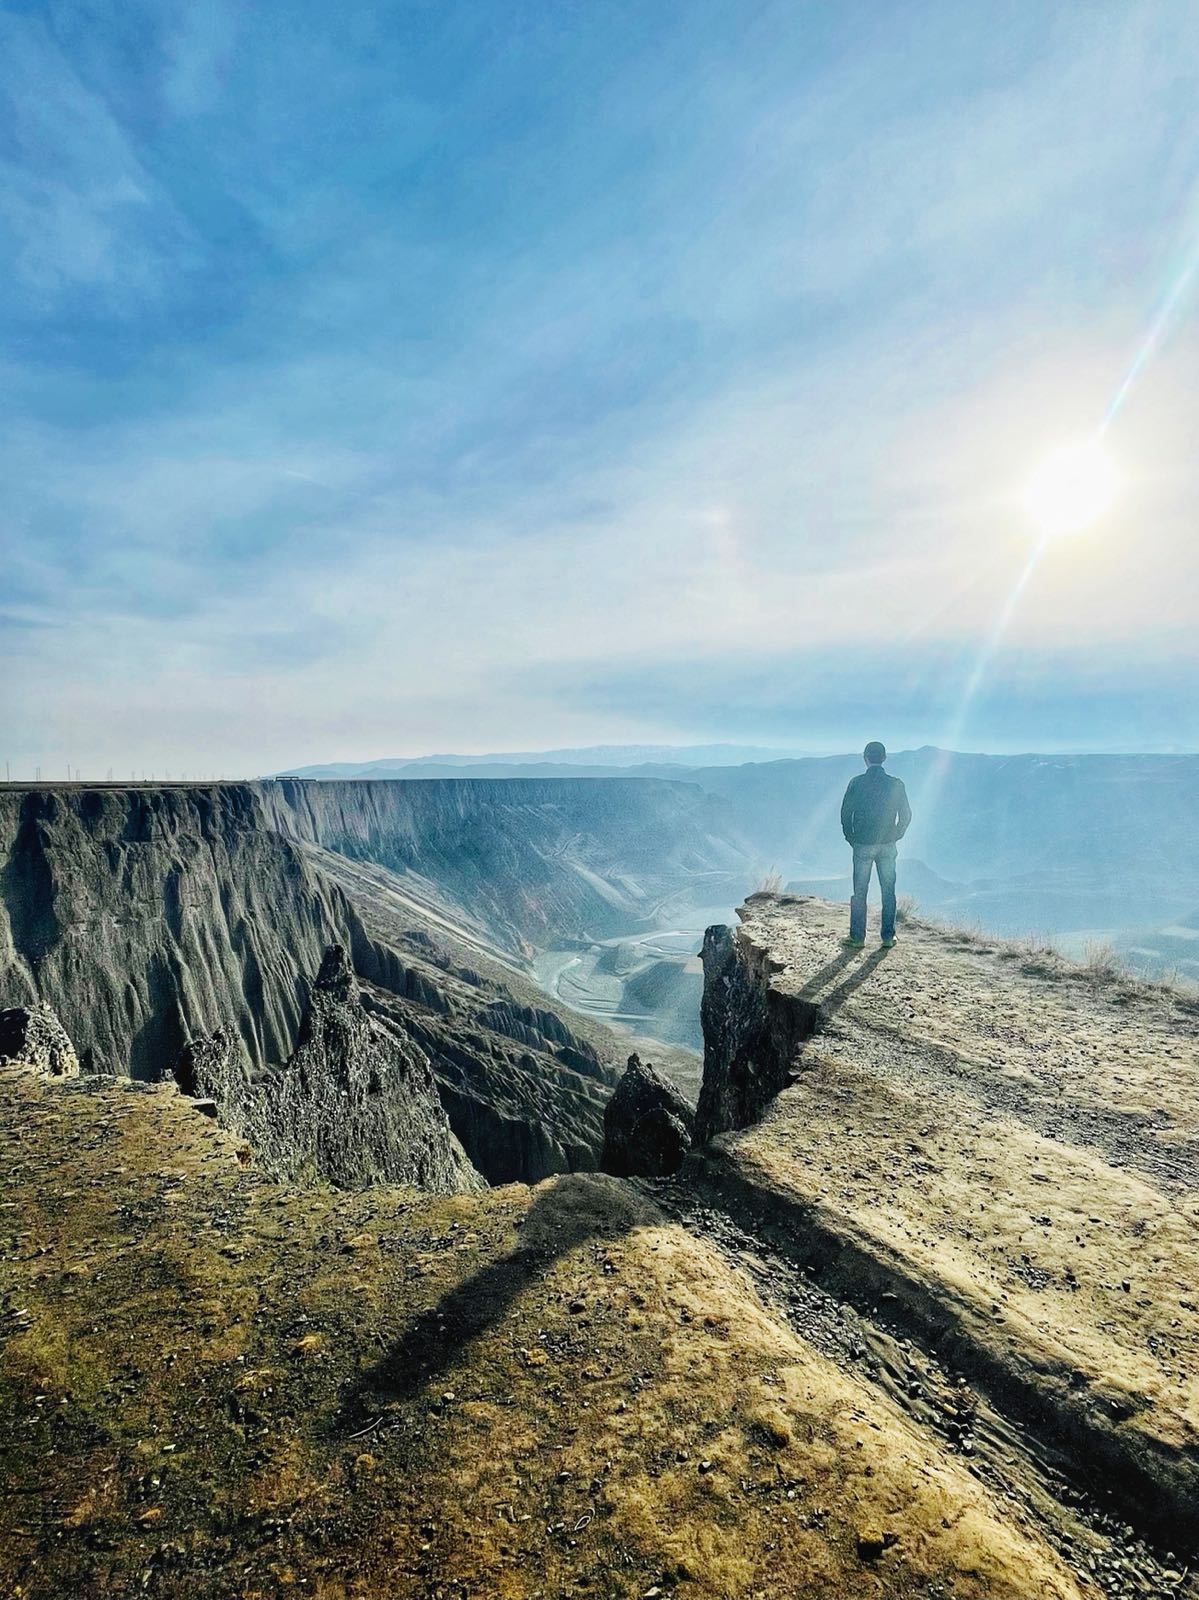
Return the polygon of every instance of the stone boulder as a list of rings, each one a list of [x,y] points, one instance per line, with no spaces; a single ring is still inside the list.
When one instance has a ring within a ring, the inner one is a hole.
[[[690,1148],[694,1132],[694,1114],[682,1094],[664,1075],[633,1053],[616,1090],[605,1109],[602,1169],[612,1175],[657,1177],[670,1175],[677,1171]]]
[[[79,1062],[73,1045],[60,1020],[51,1008],[43,1004],[30,1007],[16,1007],[0,1011],[0,1062],[19,1062],[49,1075],[58,1076],[73,1076],[79,1073]]]

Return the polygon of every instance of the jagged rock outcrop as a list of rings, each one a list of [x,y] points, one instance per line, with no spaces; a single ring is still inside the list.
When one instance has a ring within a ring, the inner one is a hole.
[[[678,1170],[691,1145],[695,1122],[693,1112],[675,1085],[634,1053],[628,1059],[627,1068],[604,1112],[604,1143],[601,1168],[614,1176],[667,1177]]]
[[[723,1131],[748,1126],[759,1118],[767,1103],[785,1086],[800,1045],[813,1033],[819,1021],[819,1008],[801,996],[789,996],[784,1002],[770,981],[781,969],[766,950],[755,947],[742,931],[718,925],[706,929],[702,952],[704,982],[701,1015],[705,1049],[703,1079],[696,1117],[696,1142],[705,1143]]]
[[[253,1076],[236,1031],[230,1026],[222,1026],[210,1033],[189,1041],[182,1050],[174,1069],[176,1082],[186,1095],[204,1102],[215,1102],[226,1111],[226,1121],[239,1125]]]
[[[400,1032],[367,1015],[345,948],[335,944],[326,952],[306,1009],[296,1051],[282,1069],[250,1072],[234,1032],[226,1027],[190,1043],[181,1054],[176,1076],[188,1093],[216,1100],[222,1122],[245,1136],[261,1165],[278,1177],[319,1176],[345,1188],[383,1181],[404,1183],[435,1192],[450,1193],[484,1187],[450,1128],[425,1054]]]
[[[35,1005],[31,1007],[16,1007],[0,1011],[0,1063],[15,1061],[53,1076],[73,1076],[79,1073],[79,1062],[73,1045],[63,1025],[48,1005]]]

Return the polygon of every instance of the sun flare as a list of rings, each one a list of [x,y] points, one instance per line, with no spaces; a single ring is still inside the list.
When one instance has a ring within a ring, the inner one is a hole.
[[[1110,509],[1119,488],[1119,476],[1113,464],[1096,439],[1061,447],[1046,458],[1034,472],[1024,491],[1023,504],[1029,516],[1049,536],[1078,532],[1096,522]]]

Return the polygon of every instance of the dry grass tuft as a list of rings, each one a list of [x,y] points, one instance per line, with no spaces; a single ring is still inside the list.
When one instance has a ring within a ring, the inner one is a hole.
[[[1047,933],[1031,933],[1021,938],[1004,937],[987,932],[977,923],[957,923],[929,914],[917,914],[914,904],[903,906],[899,920],[950,940],[954,945],[992,955],[1004,962],[1017,964],[1021,975],[1052,982],[1081,981],[1104,989],[1125,1000],[1153,997],[1171,999],[1187,1009],[1199,1002],[1199,985],[1170,968],[1150,975],[1108,941],[1095,941],[1087,945],[1082,961],[1075,960],[1064,953]]]

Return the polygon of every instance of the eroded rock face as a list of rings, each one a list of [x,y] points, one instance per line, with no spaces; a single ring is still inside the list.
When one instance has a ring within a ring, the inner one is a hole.
[[[303,1018],[297,1049],[281,1069],[252,1071],[235,1030],[226,1026],[187,1044],[175,1072],[182,1088],[197,1097],[215,1099],[223,1122],[246,1137],[261,1165],[275,1176],[291,1178],[320,1176],[342,1187],[358,1187],[375,1182],[404,1183],[435,1192],[450,1193],[485,1187],[454,1135],[440,1103],[429,1062],[423,1052],[396,1027],[367,1015],[344,946],[334,945],[326,952]]]
[[[695,1121],[692,1111],[678,1089],[651,1065],[632,1054],[615,1093],[605,1109],[602,1169],[616,1176],[668,1176],[677,1171],[691,1146]]]
[[[305,991],[328,945],[358,938],[352,911],[339,891],[310,866],[299,847],[265,826],[261,805],[250,785],[181,788],[0,791],[0,1005],[50,1004],[66,1028],[85,1068],[152,1081],[168,1076],[186,1042],[232,1021],[247,1057],[258,1067],[285,1062],[295,1045]]]
[[[74,1076],[80,1071],[77,1055],[69,1037],[58,1017],[48,1005],[35,1005],[28,1007],[21,1006],[0,1011],[0,1061],[18,1061],[35,1069],[53,1076]]]
[[[699,880],[710,894],[722,880],[739,894],[753,864],[724,805],[693,785],[647,778],[437,779],[364,782],[315,782],[285,778],[256,787],[259,798],[280,834],[357,859],[369,860],[401,874],[419,872],[473,914],[516,954],[561,938],[621,932],[667,892],[677,894],[682,883]]]
[[[702,952],[704,982],[701,1015],[705,1046],[703,1079],[696,1119],[696,1141],[704,1144],[721,1132],[748,1126],[759,1119],[768,1102],[785,1086],[800,1045],[813,1033],[819,1020],[819,1008],[799,995],[782,1000],[771,981],[778,968],[767,952],[755,947],[742,931],[718,925],[706,929]]]
[[[602,1145],[602,1113],[610,1092],[609,1068],[602,1078],[578,1071],[544,1048],[529,1051],[500,1034],[485,1032],[470,1017],[440,1018],[389,1000],[374,1013],[396,1024],[427,1053],[450,1124],[473,1164],[494,1185],[516,1182],[537,1182],[551,1174],[596,1170]]]

